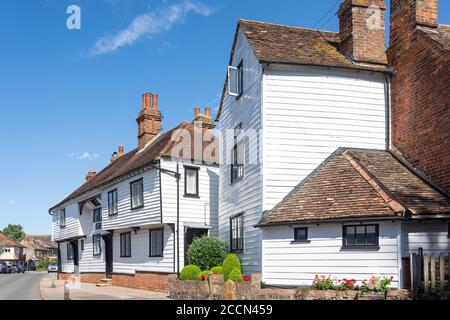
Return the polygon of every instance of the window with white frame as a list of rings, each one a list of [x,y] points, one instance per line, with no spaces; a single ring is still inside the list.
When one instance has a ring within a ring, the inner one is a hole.
[[[238,98],[242,95],[243,91],[243,61],[241,61],[237,67],[231,66],[228,67],[228,94],[237,98]]]
[[[130,187],[131,205],[131,209],[135,209],[140,208],[144,206],[143,191],[143,179],[140,179],[131,183],[130,182]]]

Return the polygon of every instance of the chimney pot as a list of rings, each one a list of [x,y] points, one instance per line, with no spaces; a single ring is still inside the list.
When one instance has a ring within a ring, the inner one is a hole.
[[[200,115],[201,111],[200,107],[195,107],[195,116],[196,118]]]
[[[92,170],[91,170],[87,173],[86,177],[86,181],[87,181],[93,178],[96,174],[96,172]]]
[[[124,153],[124,146],[119,146],[118,151],[118,157],[122,157]]]
[[[205,110],[205,116],[209,118],[211,118],[211,109],[210,107],[206,107]]]
[[[159,95],[155,93],[156,94],[153,94],[152,104],[152,108],[154,109],[158,109],[158,103]]]

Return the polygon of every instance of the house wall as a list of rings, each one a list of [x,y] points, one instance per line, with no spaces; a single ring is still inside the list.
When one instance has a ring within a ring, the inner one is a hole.
[[[72,260],[68,260],[67,257],[67,243],[69,242],[62,242],[60,243],[61,261],[61,268],[62,273],[65,273],[70,274],[74,273],[74,261]]]
[[[137,272],[174,273],[174,234],[168,225],[154,225],[150,227],[156,229],[164,227],[164,246],[163,257],[153,258],[149,257],[149,235],[150,225],[137,231],[137,233],[129,229],[119,230],[114,232],[113,241],[113,273],[118,274],[133,275]],[[120,257],[120,233],[131,232],[131,258]]]
[[[243,95],[238,99],[226,94],[223,103],[220,124],[223,145],[221,151],[220,179],[219,232],[220,237],[229,244],[230,238],[230,218],[244,212],[244,252],[239,255],[245,273],[259,272],[261,263],[261,241],[260,230],[254,228],[262,215],[262,182],[259,143],[246,143],[245,150],[247,159],[250,154],[256,154],[258,158],[257,163],[244,165],[244,179],[231,185],[231,170],[229,161],[233,144],[233,132],[227,136],[227,130],[233,130],[241,123],[244,130],[252,129],[259,135],[261,127],[261,98],[262,68],[255,56],[249,43],[243,32],[239,29],[234,54],[232,58],[232,65],[237,66],[243,58],[244,74],[244,86]]]
[[[431,255],[450,254],[450,243],[448,222],[423,222],[419,223],[415,222],[410,223],[405,223],[402,227],[402,240],[403,244],[402,257],[406,258],[410,257],[410,253],[418,253],[418,249],[422,247],[424,255]]]
[[[103,239],[101,242],[102,247],[101,251],[101,255],[97,256],[93,256],[93,235],[99,232],[101,230],[96,230],[93,221],[93,208],[83,210],[83,213],[80,217],[80,221],[82,228],[83,234],[87,237],[83,239],[84,241],[84,250],[81,250],[81,240],[78,241],[79,249],[79,258],[80,273],[105,273],[105,265],[104,252],[105,248]]]
[[[65,207],[62,207],[52,213],[52,241],[60,241],[66,239],[77,237],[83,235],[79,218],[79,209],[78,202],[74,201],[70,203]],[[59,222],[59,214],[61,209],[65,208],[66,214],[66,227],[60,227]]]
[[[292,286],[311,285],[316,275],[330,275],[339,279],[354,279],[360,282],[369,278],[373,275],[393,277],[393,287],[398,287],[401,276],[401,261],[400,257],[401,247],[400,233],[401,227],[400,223],[384,222],[379,225],[379,250],[342,250],[342,224],[332,224],[310,225],[308,230],[310,243],[292,243],[294,236],[294,230],[288,226],[263,228],[263,244],[262,259],[263,263],[262,280],[267,285]]]
[[[114,230],[129,227],[135,227],[150,224],[161,223],[160,196],[160,191],[159,172],[156,170],[148,170],[143,173],[129,178],[104,190],[102,193],[102,224],[103,230]],[[144,207],[139,209],[131,210],[130,183],[142,178],[143,179],[144,191]],[[108,207],[108,192],[115,189],[118,189],[118,214],[113,216],[109,216]]]
[[[263,210],[270,210],[277,204],[299,183],[339,147],[378,149],[385,150],[388,142],[387,123],[386,81],[384,74],[308,67],[284,67],[280,70],[266,69],[264,73],[263,100],[263,126],[264,130],[263,157],[263,175],[264,181]]]
[[[20,254],[20,249],[22,248],[14,247],[10,247],[7,246],[3,247],[3,252],[0,253],[0,261],[3,260],[19,260]],[[24,250],[25,253],[25,247],[23,250]]]

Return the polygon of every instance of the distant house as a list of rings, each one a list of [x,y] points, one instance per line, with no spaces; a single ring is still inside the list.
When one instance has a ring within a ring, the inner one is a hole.
[[[0,232],[0,242],[3,248],[1,253],[0,251],[0,261],[15,263],[19,263],[24,264],[26,259],[25,250],[25,246],[21,244],[13,239]]]
[[[427,253],[450,252],[448,232],[450,218],[449,171],[449,60],[450,28],[437,25],[437,0],[391,0],[392,7],[390,65],[386,56],[385,33],[385,0],[344,0],[338,12],[340,32],[323,31],[240,19],[235,35],[218,117],[223,137],[231,130],[235,133],[222,144],[220,173],[219,234],[241,258],[245,273],[262,272],[262,280],[266,285],[283,286],[311,285],[316,274],[353,278],[361,282],[373,275],[393,277],[393,286],[403,287],[408,279],[408,256],[422,249]],[[409,43],[415,36],[419,41]]]
[[[52,259],[57,259],[57,244],[51,240],[51,235],[26,235],[24,239],[20,243],[26,247],[26,255],[30,270],[34,268],[40,261]]]
[[[116,285],[166,291],[168,275],[180,272],[186,262],[186,250],[196,235],[218,235],[218,154],[212,152],[207,160],[203,156],[216,141],[212,130],[215,126],[208,107],[203,115],[197,107],[194,120],[190,122],[184,121],[177,126],[165,132],[161,132],[162,117],[158,104],[158,95],[148,93],[143,96],[142,109],[138,116],[138,147],[126,154],[121,146],[111,159],[111,163],[98,173],[88,172],[85,183],[60,203],[49,210],[53,216],[52,237],[59,246],[60,276],[80,275],[81,281],[98,282],[103,278],[109,279]],[[194,141],[199,137],[206,140]],[[183,145],[182,150],[176,150]]]

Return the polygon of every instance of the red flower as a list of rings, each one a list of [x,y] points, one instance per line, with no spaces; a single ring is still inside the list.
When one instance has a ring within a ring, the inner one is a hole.
[[[244,281],[251,281],[251,276],[245,275],[244,274],[242,278],[243,280]]]

